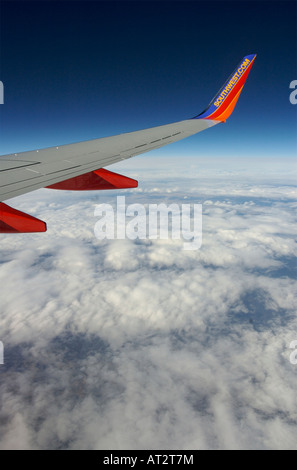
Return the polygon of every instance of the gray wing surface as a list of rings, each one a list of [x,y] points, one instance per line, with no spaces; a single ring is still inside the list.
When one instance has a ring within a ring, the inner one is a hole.
[[[0,202],[40,188],[46,187],[83,174],[100,169],[104,167],[177,141],[202,131],[220,122],[209,119],[190,119],[170,124],[119,135],[37,150],[0,156]]]

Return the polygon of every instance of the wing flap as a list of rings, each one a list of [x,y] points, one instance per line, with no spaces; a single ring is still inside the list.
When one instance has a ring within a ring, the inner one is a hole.
[[[36,218],[25,213],[15,209],[3,203],[0,203],[0,233],[24,233],[41,232],[45,232],[47,228],[46,223]]]
[[[138,182],[135,180],[113,172],[109,171],[105,169],[101,169],[91,172],[87,173],[64,181],[47,187],[48,189],[65,190],[85,191],[88,190],[102,190],[119,189],[134,188],[138,186]]]

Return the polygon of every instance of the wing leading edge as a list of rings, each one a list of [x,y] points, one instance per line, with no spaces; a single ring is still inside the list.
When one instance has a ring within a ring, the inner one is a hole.
[[[25,220],[25,224],[19,223],[26,214],[21,213],[8,207],[3,201],[40,188],[81,190],[110,189],[133,187],[137,187],[137,182],[104,169],[104,167],[177,141],[202,131],[221,122],[225,122],[233,110],[255,59],[256,55],[250,55],[243,58],[239,65],[203,113],[193,118],[165,125],[119,135],[70,144],[14,154],[0,156],[0,233],[5,233],[37,231],[45,231],[45,224],[35,218],[30,225],[30,215]],[[14,215],[17,219],[14,225]]]

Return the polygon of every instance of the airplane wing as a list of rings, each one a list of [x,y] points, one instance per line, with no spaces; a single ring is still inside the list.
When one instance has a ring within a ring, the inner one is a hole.
[[[0,156],[0,233],[29,232],[46,231],[46,223],[8,206],[3,201],[40,188],[72,190],[97,190],[136,187],[138,183],[133,179],[108,171],[104,167],[177,141],[197,133],[226,120],[232,112],[238,99],[256,56],[252,54],[244,57],[235,70],[204,111],[193,118],[165,125],[128,133],[65,145]]]

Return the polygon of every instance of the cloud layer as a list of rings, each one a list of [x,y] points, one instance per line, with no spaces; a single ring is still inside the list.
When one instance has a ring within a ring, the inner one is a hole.
[[[64,193],[42,190],[14,200],[14,206],[47,221],[48,233],[41,235],[2,236],[1,241],[0,298],[0,338],[5,348],[5,364],[0,366],[1,392],[0,449],[252,449],[296,449],[296,366],[289,362],[291,340],[297,340],[296,305],[296,190],[290,169],[280,172],[275,165],[259,162],[254,166],[247,163],[191,161],[186,169],[182,159],[164,162],[154,171],[149,169],[152,161],[148,157],[128,162],[126,174],[142,181],[138,190],[124,192],[128,203],[203,203],[203,245],[199,251],[185,251],[181,240],[97,240],[93,234],[95,205],[102,202],[115,204],[117,192]]]

